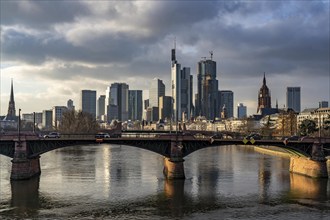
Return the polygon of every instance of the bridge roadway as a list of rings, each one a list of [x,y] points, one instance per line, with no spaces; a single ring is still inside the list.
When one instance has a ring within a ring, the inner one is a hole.
[[[301,141],[288,141],[285,143],[281,140],[255,140],[254,142],[248,141],[244,143],[243,138],[237,139],[219,139],[208,136],[201,135],[197,137],[190,135],[186,135],[142,133],[141,134],[134,133],[124,134],[119,138],[107,138],[97,139],[92,135],[62,135],[61,138],[40,138],[36,136],[27,135],[20,137],[21,141],[26,142],[28,150],[28,157],[35,157],[52,150],[68,146],[79,146],[99,143],[100,144],[104,143],[111,144],[132,146],[152,151],[167,157],[171,157],[171,142],[178,142],[182,152],[182,156],[185,157],[197,150],[208,147],[231,145],[243,145],[266,146],[276,146],[298,156],[311,157],[312,155],[312,146],[315,142],[315,139],[308,139]],[[15,142],[19,142],[17,136],[2,136],[0,139],[0,154],[13,158]],[[324,155],[328,156],[330,152],[330,139],[320,139],[323,144]]]
[[[307,139],[300,141],[265,140],[265,139],[260,140],[230,139],[215,138],[211,136],[199,134],[193,135],[185,135],[182,133],[177,134],[137,133],[123,133],[121,137],[117,138],[106,138],[98,139],[93,135],[63,135],[59,138],[40,138],[34,135],[24,135],[19,137],[15,136],[0,136],[0,154],[13,158],[12,174],[11,178],[15,180],[20,179],[29,178],[33,175],[40,174],[40,163],[39,159],[42,154],[56,149],[68,146],[78,146],[94,144],[111,144],[132,146],[152,151],[164,156],[164,173],[171,178],[184,178],[183,158],[196,151],[208,147],[213,147],[233,145],[273,146],[276,146],[290,153],[293,157],[302,158],[306,158],[302,163],[309,163],[309,160],[323,163],[321,165],[310,164],[299,168],[297,172],[316,177],[327,175],[327,173],[324,169],[324,164],[330,148],[330,139]],[[301,169],[305,169],[311,166],[318,166],[312,171],[301,171]],[[292,167],[297,167],[297,162],[291,162],[290,167],[292,163]],[[315,169],[320,171],[315,174]]]

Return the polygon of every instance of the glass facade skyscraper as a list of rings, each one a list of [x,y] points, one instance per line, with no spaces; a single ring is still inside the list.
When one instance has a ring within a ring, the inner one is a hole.
[[[198,62],[197,85],[197,93],[195,103],[195,116],[205,116],[207,119],[212,120],[219,116],[220,110],[218,100],[218,81],[216,78],[216,62],[212,60],[202,60]]]
[[[87,112],[93,115],[94,119],[96,116],[96,91],[90,90],[82,90],[81,97],[81,109],[83,112]]]
[[[149,92],[149,106],[152,107],[158,107],[159,105],[159,97],[164,96],[165,96],[165,85],[162,80],[155,78],[151,81]]]
[[[234,104],[234,95],[232,91],[228,90],[222,90],[218,92],[219,100],[221,109],[225,106],[227,113],[227,118],[230,118],[234,116],[233,112]]]
[[[142,90],[129,90],[129,100],[128,119],[133,121],[137,120],[141,121],[142,119],[143,104],[142,99]]]
[[[171,66],[171,85],[172,95],[173,107],[172,118],[176,121],[183,121],[186,117],[188,120],[191,116],[191,113],[193,108],[192,99],[192,85],[193,79],[191,74],[190,76],[190,68],[185,67],[181,70],[181,64],[178,63],[176,59],[175,49],[172,49]]]
[[[287,108],[291,108],[296,112],[300,112],[301,110],[301,102],[300,87],[287,87],[286,98],[286,104]]]
[[[128,95],[129,87],[127,84],[123,83],[113,83],[107,88],[106,97],[108,103],[107,108],[107,118],[108,122],[110,122],[114,119],[116,119],[120,121],[127,121],[128,119]]]

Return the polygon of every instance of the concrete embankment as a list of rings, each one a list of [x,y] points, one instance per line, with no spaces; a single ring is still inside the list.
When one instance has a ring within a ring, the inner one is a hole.
[[[327,172],[329,177],[330,175],[330,157],[327,157],[327,159],[325,167],[324,168],[322,164],[322,169],[320,168],[314,168],[323,175],[319,174],[315,175],[310,173],[310,172],[314,173],[310,169],[315,166],[314,162],[307,158],[300,158],[300,156],[294,153],[278,147],[273,146],[269,146],[259,147],[255,146],[254,149],[256,152],[269,155],[277,156],[285,158],[290,159],[290,171],[313,177],[320,177],[325,175],[324,172],[326,173]],[[294,164],[293,161],[297,161]]]
[[[259,147],[255,146],[254,149],[257,152],[264,154],[278,156],[290,159],[291,156],[296,156],[291,153],[284,150],[278,147],[273,146],[269,146]]]

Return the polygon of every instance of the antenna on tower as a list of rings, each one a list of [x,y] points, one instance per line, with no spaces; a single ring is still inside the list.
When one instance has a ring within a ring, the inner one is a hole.
[[[213,56],[213,51],[209,51],[211,60],[212,60]]]
[[[176,37],[174,37],[174,49],[176,49]]]

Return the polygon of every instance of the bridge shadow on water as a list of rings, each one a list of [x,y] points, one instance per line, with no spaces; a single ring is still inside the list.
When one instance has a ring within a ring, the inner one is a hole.
[[[205,196],[199,193],[197,199],[189,193],[192,189],[192,183],[190,179],[182,180],[176,180],[158,179],[160,187],[160,191],[155,194],[125,202],[125,204],[112,202],[105,204],[101,204],[96,208],[89,209],[85,207],[78,210],[74,215],[77,218],[84,218],[88,217],[97,218],[119,218],[127,216],[143,216],[148,217],[152,216],[169,217],[183,217],[191,214],[215,210],[225,210],[229,208],[241,208],[241,203],[218,195],[211,195]],[[2,211],[1,215],[5,218],[15,218],[19,219],[24,218],[61,218],[66,216],[61,216],[61,207],[70,208],[71,204],[66,201],[58,201],[45,193],[41,193],[39,188],[40,180],[39,176],[28,180],[11,182],[11,188],[12,196],[10,204],[11,208],[6,211]],[[290,174],[290,188],[283,196],[282,203],[296,203],[307,206],[313,206],[312,200],[325,201],[330,197],[327,192],[328,182],[326,179],[314,179],[295,174]],[[259,204],[265,204],[267,197],[264,190],[267,190],[267,184],[270,176],[267,171],[261,170],[259,173],[259,181],[263,181],[266,187],[259,192]],[[213,187],[204,182],[204,188]],[[45,210],[52,210],[53,209],[58,210],[46,213]],[[242,198],[242,200],[249,200],[250,198]],[[324,209],[330,208],[325,206]]]

